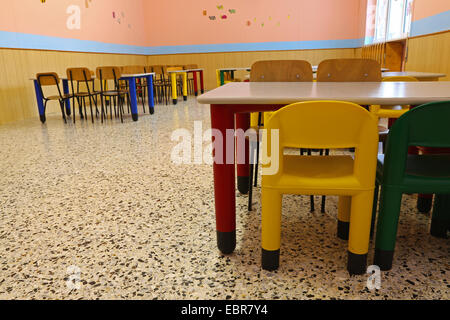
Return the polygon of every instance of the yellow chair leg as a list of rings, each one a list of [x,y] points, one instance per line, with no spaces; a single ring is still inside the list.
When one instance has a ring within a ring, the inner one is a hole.
[[[183,73],[182,75],[183,81],[183,98],[185,102],[187,99],[188,92],[187,91],[187,73]]]
[[[176,73],[171,73],[171,79],[172,91],[172,95],[173,103],[176,104],[177,102],[177,84]]]
[[[351,196],[341,196],[339,197],[338,206],[338,223],[337,234],[340,239],[344,240],[348,240],[349,234],[350,213],[351,211]]]
[[[279,191],[265,188],[263,188],[261,197],[262,207],[262,268],[266,270],[275,270],[279,267],[279,262],[281,235],[281,220],[282,200],[282,196]]]
[[[369,244],[373,201],[374,190],[362,192],[352,197],[349,234],[348,251],[348,270],[351,275],[356,274],[364,274],[366,271],[367,256]]]

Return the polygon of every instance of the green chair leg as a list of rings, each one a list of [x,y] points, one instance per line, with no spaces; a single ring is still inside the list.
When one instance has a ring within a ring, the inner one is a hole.
[[[382,271],[391,270],[392,265],[396,239],[399,215],[401,205],[402,193],[398,189],[387,186],[382,186],[381,190],[380,205],[380,211],[379,209],[376,237],[374,264],[379,266]]]
[[[447,231],[450,226],[450,195],[436,194],[435,201],[433,209],[430,233],[432,235],[439,238],[447,238]]]

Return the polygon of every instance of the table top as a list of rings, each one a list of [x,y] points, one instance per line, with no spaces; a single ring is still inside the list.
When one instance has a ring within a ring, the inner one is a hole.
[[[208,92],[198,97],[198,102],[203,104],[288,104],[301,101],[334,100],[347,101],[367,105],[397,105],[408,104],[417,105],[429,102],[450,100],[450,82],[271,82],[237,82],[232,82]]]
[[[418,79],[425,78],[439,78],[447,76],[445,75],[447,74],[439,73],[420,72],[412,71],[407,71],[403,72],[383,72],[382,76],[384,77],[399,76],[409,76],[414,77]]]
[[[142,77],[151,75],[153,76],[156,74],[152,72],[153,73],[149,73],[131,74],[122,74],[120,79],[136,77]],[[63,77],[58,77],[62,80],[68,80],[67,76]],[[96,77],[97,76],[93,75],[91,77],[92,80],[96,79]],[[29,78],[29,80],[38,80],[35,78]]]
[[[191,69],[181,70],[177,70],[167,71],[167,73],[185,73],[190,72],[201,71],[205,70],[202,68],[198,68],[196,69]]]
[[[233,67],[229,68],[221,68],[216,70],[223,71],[241,71],[239,70],[250,71],[251,69],[251,67]]]

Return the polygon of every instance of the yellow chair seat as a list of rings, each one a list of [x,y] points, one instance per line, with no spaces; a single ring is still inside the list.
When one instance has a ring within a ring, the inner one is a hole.
[[[352,157],[348,155],[338,155],[325,157],[321,156],[308,156],[284,155],[284,160],[283,175],[280,175],[278,180],[273,184],[265,184],[264,187],[282,190],[282,193],[305,194],[332,195],[337,195],[342,194],[342,189],[346,189],[345,193],[348,194],[348,190],[362,190],[361,185],[353,174],[353,170],[354,162]]]

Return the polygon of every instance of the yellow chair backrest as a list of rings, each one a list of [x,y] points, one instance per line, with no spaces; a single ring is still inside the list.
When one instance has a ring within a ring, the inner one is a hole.
[[[267,137],[264,141],[267,145],[269,154],[271,149],[271,130],[279,128],[279,152],[280,158],[278,174],[271,176],[265,176],[266,180],[275,179],[283,172],[283,152],[285,148],[332,149],[355,148],[354,175],[359,177],[363,187],[373,187],[373,181],[369,181],[364,173],[371,170],[375,170],[375,161],[378,145],[378,130],[376,117],[362,107],[354,103],[339,101],[313,101],[295,103],[282,108],[272,114],[265,126],[267,130]]]

